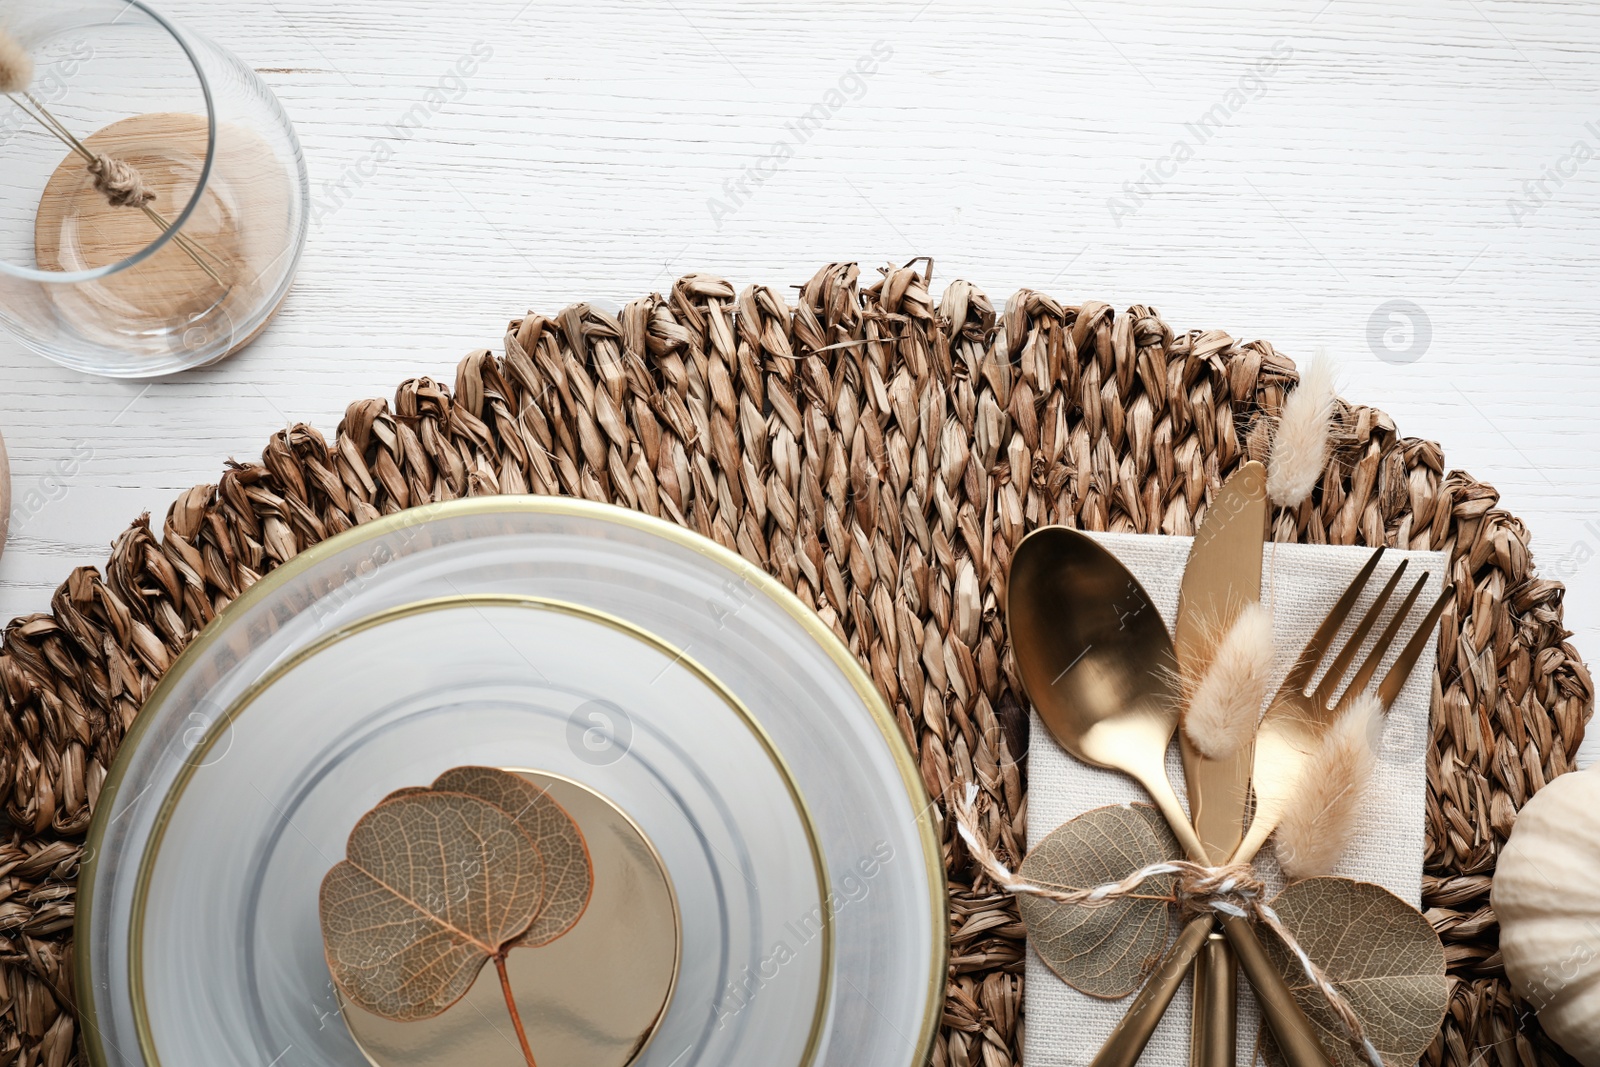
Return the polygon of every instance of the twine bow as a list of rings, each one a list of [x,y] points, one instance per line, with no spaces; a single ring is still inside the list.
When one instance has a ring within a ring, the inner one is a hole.
[[[1172,900],[1186,912],[1197,914],[1208,912],[1254,920],[1268,927],[1283,942],[1340,1022],[1351,1048],[1371,1067],[1389,1067],[1366,1034],[1352,1006],[1298,942],[1264,898],[1266,886],[1248,862],[1211,866],[1186,860],[1162,861],[1134,871],[1119,881],[1080,890],[1031,883],[1012,872],[978,836],[975,807],[978,785],[969,782],[960,797],[950,805],[960,834],[972,856],[992,881],[1011,894],[1033,896],[1064,904],[1095,907],[1138,895],[1139,887],[1150,878],[1165,875],[1177,876]]]

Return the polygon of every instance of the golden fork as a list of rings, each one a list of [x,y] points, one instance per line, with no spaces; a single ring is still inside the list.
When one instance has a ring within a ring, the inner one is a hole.
[[[1258,731],[1253,776],[1255,814],[1231,862],[1249,862],[1274,831],[1302,774],[1314,773],[1313,758],[1322,734],[1368,686],[1429,578],[1425,572],[1407,593],[1342,694],[1334,701],[1333,695],[1407,569],[1405,560],[1397,567],[1314,688],[1309,688],[1334,640],[1378,564],[1384,550],[1379,547],[1308,642],[1273,699]],[[1377,695],[1385,714],[1405,684],[1454,590],[1447,584],[1378,686]]]
[[[1403,561],[1370,606],[1313,691],[1306,691],[1385,553],[1380,546],[1356,576],[1307,643],[1269,707],[1258,730],[1252,775],[1256,809],[1247,832],[1228,862],[1250,862],[1274,830],[1302,773],[1310,772],[1320,736],[1372,680],[1428,579],[1425,573],[1408,592],[1337,702],[1330,698],[1381,615],[1406,568]],[[1136,1060],[1218,919],[1213,913],[1192,920],[1162,960],[1092,1062],[1091,1067],[1129,1067]],[[1380,683],[1377,694],[1385,713],[1403,688],[1454,590],[1447,585]],[[1324,1054],[1314,1034],[1293,1034],[1290,1039],[1305,1043],[1301,1061]],[[1262,959],[1240,962],[1270,967],[1257,943]],[[1243,942],[1234,942],[1236,953]]]

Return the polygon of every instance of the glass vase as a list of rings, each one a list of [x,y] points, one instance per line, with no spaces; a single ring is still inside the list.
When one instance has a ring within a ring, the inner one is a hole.
[[[0,97],[0,321],[28,347],[66,367],[123,379],[158,376],[215,361],[246,345],[265,326],[287,295],[306,236],[310,187],[298,140],[281,106],[253,69],[201,35],[178,28],[139,0],[0,0],[0,27],[32,62],[25,88]]]

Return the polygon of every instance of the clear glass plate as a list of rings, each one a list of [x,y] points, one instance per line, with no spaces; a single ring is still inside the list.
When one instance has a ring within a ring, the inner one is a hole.
[[[794,597],[744,560],[676,527],[622,509],[559,498],[516,497],[434,504],[364,525],[315,547],[258,582],[197,640],[148,701],[99,798],[79,899],[79,987],[91,1062],[142,1067],[274,1062],[278,1065],[364,1062],[338,1022],[307,890],[338,857],[353,819],[396,784],[422,784],[441,768],[471,761],[535,767],[567,776],[615,799],[657,842],[683,907],[682,980],[659,1033],[637,1062],[655,1067],[736,1064],[921,1064],[941,1012],[947,948],[943,872],[931,809],[894,723],[856,661]],[[486,595],[550,598],[588,610],[577,614],[522,603],[458,600]],[[821,901],[805,830],[808,812],[825,875]],[[834,952],[815,931],[825,913]],[[456,597],[425,612],[405,605]],[[143,922],[133,920],[148,881]]]

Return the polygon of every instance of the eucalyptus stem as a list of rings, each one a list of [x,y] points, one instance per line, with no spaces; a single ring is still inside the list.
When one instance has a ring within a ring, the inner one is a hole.
[[[519,1042],[528,1067],[537,1067],[510,984],[509,977],[505,961],[505,952],[503,951],[493,957],[508,1010]]]

